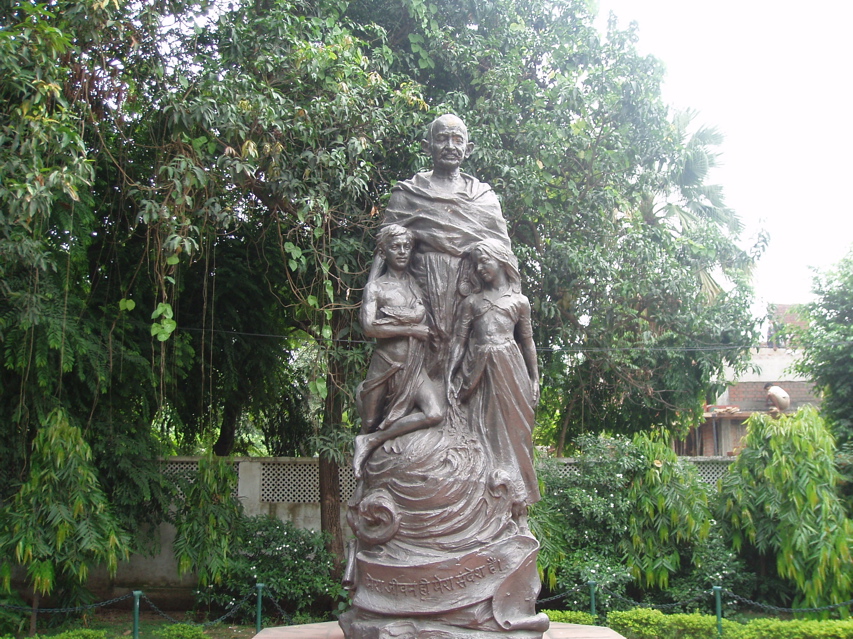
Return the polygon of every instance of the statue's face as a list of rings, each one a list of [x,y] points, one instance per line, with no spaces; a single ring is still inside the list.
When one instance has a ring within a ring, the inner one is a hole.
[[[390,237],[382,246],[382,252],[389,267],[397,271],[402,271],[408,268],[412,251],[412,241],[410,237],[403,235]]]
[[[476,272],[483,282],[490,284],[494,282],[499,276],[500,271],[502,267],[500,263],[494,258],[486,253],[479,251],[475,251],[476,268]]]
[[[441,118],[433,125],[431,134],[425,145],[433,160],[434,167],[440,171],[453,171],[459,168],[464,159],[468,157],[473,149],[473,145],[468,142],[468,135],[463,123],[457,118]]]

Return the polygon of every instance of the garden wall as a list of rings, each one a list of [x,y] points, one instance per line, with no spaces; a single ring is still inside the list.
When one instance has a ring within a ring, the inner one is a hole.
[[[233,462],[238,476],[237,496],[247,515],[271,515],[302,528],[320,530],[319,479],[318,459],[305,458],[235,458]],[[121,563],[115,578],[110,579],[104,571],[96,570],[91,575],[90,586],[101,599],[119,596],[135,589],[141,589],[161,605],[179,608],[190,601],[194,580],[187,576],[180,579],[172,548],[175,532],[171,525],[163,523],[160,527],[160,547],[158,552],[150,556],[134,555],[130,561]],[[708,483],[716,482],[733,458],[694,458],[687,459],[697,465],[700,477]],[[198,464],[198,457],[174,457],[164,461],[164,474],[173,479],[194,477]],[[355,489],[355,479],[351,468],[347,465],[339,470],[341,493],[341,519],[344,536],[350,535],[345,522],[346,504]],[[571,472],[572,460],[566,458],[566,472]]]

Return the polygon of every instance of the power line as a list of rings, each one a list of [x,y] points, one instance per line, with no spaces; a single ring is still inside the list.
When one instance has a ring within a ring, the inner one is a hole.
[[[605,352],[720,352],[762,348],[760,344],[746,346],[727,344],[708,344],[704,345],[668,347],[658,346],[645,346],[641,345],[618,347],[569,346],[553,347],[538,347],[537,352],[560,352],[570,354]],[[204,329],[193,327],[180,327],[175,330],[224,334],[245,337],[280,339],[294,339],[293,335],[276,334],[226,330],[222,329]],[[374,344],[375,340],[351,339],[347,342],[354,344]],[[853,345],[853,340],[831,344],[842,346]],[[331,342],[335,340],[324,338],[313,338],[318,342]]]

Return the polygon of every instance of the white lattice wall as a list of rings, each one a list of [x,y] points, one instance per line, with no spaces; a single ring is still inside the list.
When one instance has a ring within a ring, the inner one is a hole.
[[[285,519],[302,522],[313,528],[319,527],[319,465],[317,459],[305,458],[239,458],[234,461],[234,466],[239,478],[237,494],[248,514],[270,513]],[[701,479],[714,485],[733,461],[734,457],[688,457],[682,458],[695,464]],[[198,468],[198,458],[179,458],[166,459],[164,474],[170,478],[191,480]],[[340,499],[343,508],[355,490],[355,481],[351,467],[346,465],[339,469],[341,492]],[[565,460],[563,468],[565,473],[577,472],[572,460]]]
[[[716,484],[717,480],[725,474],[730,464],[735,461],[736,457],[686,457],[685,459],[695,464],[699,477],[707,483]]]
[[[717,480],[724,475],[729,466],[736,459],[733,457],[682,457],[681,459],[689,462],[695,465],[700,479],[704,482],[712,484],[716,484]],[[578,471],[573,460],[567,458],[562,460],[564,463],[560,467],[560,472],[567,475]]]
[[[176,457],[167,459],[163,469],[164,476],[173,481],[175,484],[178,495],[182,497],[183,493],[180,487],[180,481],[187,481],[192,482],[198,471],[198,458],[180,457]],[[234,461],[233,466],[233,471],[239,475],[239,463]],[[237,496],[236,488],[233,494]]]
[[[319,463],[315,460],[286,459],[288,460],[266,460],[261,463],[261,479],[260,498],[261,502],[282,503],[312,503],[319,502]],[[351,467],[345,466],[339,469],[339,476],[341,491],[341,501],[346,502],[353,494],[355,487],[355,479]]]
[[[273,503],[310,504],[319,502],[319,465],[317,459],[307,458],[239,458],[234,461],[234,469],[240,479],[238,492],[241,499],[253,498],[252,493],[257,492],[256,499],[261,502]],[[165,460],[163,475],[174,480],[192,480],[198,470],[198,459],[189,457],[175,457]],[[352,495],[355,489],[355,479],[351,466],[347,465],[339,468],[339,476],[341,491],[341,500],[344,504]],[[252,490],[252,485],[255,474],[258,481],[257,490]]]

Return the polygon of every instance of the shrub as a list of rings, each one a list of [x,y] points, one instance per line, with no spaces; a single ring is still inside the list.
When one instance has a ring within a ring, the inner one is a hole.
[[[69,630],[51,636],[50,639],[106,639],[106,630],[97,630],[82,628],[75,629]]]
[[[158,630],[155,634],[162,639],[208,639],[202,627],[191,624],[177,623],[168,625]]]
[[[0,639],[6,639],[3,635],[10,634],[8,635],[20,634],[26,626],[28,616],[26,612],[17,609],[14,607],[26,607],[26,602],[16,593],[8,593],[10,594],[0,595]]]
[[[806,406],[793,415],[774,419],[767,415],[755,414],[749,419],[745,447],[721,481],[721,522],[726,526],[734,547],[756,556],[774,556],[778,575],[794,584],[799,593],[793,607],[817,607],[850,599],[853,589],[850,566],[852,553],[848,541],[853,535],[853,528],[837,491],[839,476],[834,464],[834,441],[823,420],[813,407]]]
[[[625,495],[632,507],[627,516],[627,529],[620,542],[632,573],[637,582],[647,587],[667,588],[670,576],[681,568],[682,555],[691,553],[694,548],[706,539],[710,530],[711,519],[706,488],[701,484],[694,466],[679,459],[668,442],[659,437],[639,432],[632,440],[644,462],[639,472],[635,473]]]
[[[341,586],[332,576],[333,558],[326,549],[324,536],[320,533],[297,528],[290,523],[266,516],[240,517],[238,534],[242,541],[240,547],[232,550],[232,555],[219,584],[210,584],[196,592],[197,605],[225,610],[236,605],[240,607],[237,617],[246,620],[255,620],[255,598],[246,596],[255,592],[256,583],[263,583],[265,614],[280,619],[277,607],[269,605],[271,598],[289,615],[309,613],[328,609],[331,603],[343,593]]]
[[[664,615],[660,610],[637,608],[627,611],[614,611],[607,615],[607,626],[624,635],[626,639],[718,639],[716,617],[697,613]],[[723,618],[723,638],[728,639],[744,639],[745,627],[739,624]]]
[[[629,639],[718,639],[716,616],[695,613],[665,615],[657,610],[637,608],[629,611],[615,611],[607,614],[607,626]],[[786,620],[763,618],[753,620],[746,624],[741,624],[722,618],[723,639],[853,639],[853,620]]]
[[[631,506],[625,494],[631,478],[642,462],[634,446],[625,437],[581,436],[576,441],[575,465],[569,466],[555,460],[542,460],[538,470],[545,489],[542,500],[531,509],[531,525],[542,546],[539,557],[540,568],[550,590],[568,591],[591,580],[622,596],[631,578],[618,547]],[[586,588],[582,588],[566,603],[572,608],[589,609],[589,595]],[[602,606],[609,602],[602,600]]]
[[[744,627],[744,632],[736,639],[853,639],[853,620],[790,620],[768,619],[757,619],[752,621]]]
[[[690,614],[674,614],[665,616],[665,621],[661,628],[661,639],[719,639],[716,616],[694,613]],[[723,636],[727,639],[740,638],[742,631],[742,625],[723,619]]]
[[[240,544],[238,524],[243,507],[233,494],[237,481],[237,476],[230,461],[210,454],[199,460],[198,471],[192,481],[183,481],[181,487],[184,496],[174,514],[174,524],[176,528],[174,551],[181,575],[194,571],[202,587],[219,583],[228,570],[229,553]]]
[[[658,639],[662,628],[665,623],[665,616],[661,611],[647,608],[637,608],[627,611],[613,611],[608,614],[606,620],[606,626],[623,635],[627,639]]]
[[[596,617],[589,613],[578,611],[542,610],[546,614],[552,622],[576,624],[581,625],[596,625]]]
[[[657,591],[646,591],[643,603],[672,604],[680,602],[688,602],[684,605],[670,608],[668,612],[701,612],[713,615],[715,604],[714,597],[709,594],[696,599],[701,593],[708,593],[712,586],[722,585],[726,589],[745,596],[755,591],[757,577],[725,542],[718,526],[714,526],[708,538],[695,546],[691,564],[684,567],[670,579],[668,589]],[[731,597],[723,597],[724,613],[735,612],[739,603]]]
[[[628,588],[633,582],[643,588],[666,588],[672,575],[687,574],[697,550],[706,542],[711,525],[707,488],[700,482],[693,466],[679,460],[667,442],[640,432],[630,441],[622,437],[584,436],[577,439],[576,463],[570,467],[550,459],[541,463],[539,469],[545,488],[542,501],[531,509],[531,526],[542,544],[540,567],[548,588],[560,592],[573,591],[566,605],[578,609],[589,609],[589,594],[583,584],[594,580],[600,589],[600,601],[603,608],[617,605],[613,596],[626,598]]]

